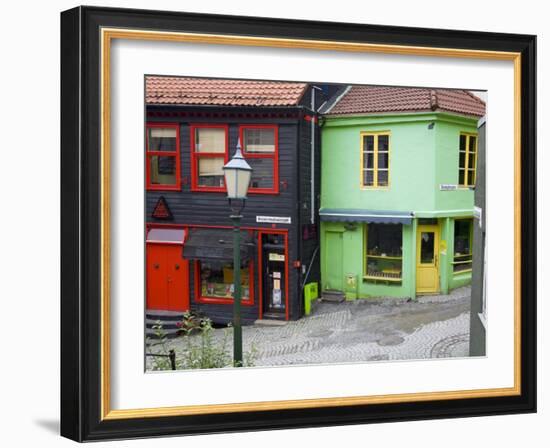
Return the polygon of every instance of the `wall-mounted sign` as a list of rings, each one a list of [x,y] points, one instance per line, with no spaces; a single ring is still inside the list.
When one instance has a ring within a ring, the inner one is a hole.
[[[458,186],[455,184],[440,184],[440,191],[452,191],[457,190]]]
[[[291,224],[291,217],[285,217],[265,216],[256,216],[256,222],[259,223],[266,223],[285,224]]]
[[[162,219],[169,220],[174,218],[164,196],[161,196],[158,200],[152,213],[152,217],[156,219]]]
[[[285,260],[285,256],[283,254],[273,253],[269,253],[269,261],[283,261]]]

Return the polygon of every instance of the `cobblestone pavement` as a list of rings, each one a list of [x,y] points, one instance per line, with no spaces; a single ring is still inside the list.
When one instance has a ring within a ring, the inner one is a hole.
[[[256,354],[254,365],[259,366],[273,366],[299,364],[314,364],[438,358],[468,356],[469,328],[470,287],[462,287],[445,296],[423,296],[416,302],[405,302],[389,299],[367,300],[339,303],[317,302],[311,315],[282,326],[265,326],[255,325],[243,327],[244,352],[254,347]],[[168,342],[169,348],[175,348],[177,357],[184,349],[183,338],[177,338]],[[217,329],[215,338],[222,339],[224,329]]]

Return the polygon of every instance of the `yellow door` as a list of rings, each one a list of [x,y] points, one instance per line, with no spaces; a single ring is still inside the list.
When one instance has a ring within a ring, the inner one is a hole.
[[[435,293],[439,291],[439,230],[437,225],[419,225],[417,229],[417,280],[416,287],[418,293]]]

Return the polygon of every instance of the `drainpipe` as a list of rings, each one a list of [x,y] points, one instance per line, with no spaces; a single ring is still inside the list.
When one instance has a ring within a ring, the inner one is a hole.
[[[315,224],[315,123],[317,119],[315,104],[315,94],[316,90],[322,91],[322,89],[316,86],[312,86],[311,97],[311,107],[313,114],[311,121],[311,158],[310,156],[311,164],[311,171],[310,180],[311,188],[310,195],[311,199],[310,210],[310,218],[311,224]]]

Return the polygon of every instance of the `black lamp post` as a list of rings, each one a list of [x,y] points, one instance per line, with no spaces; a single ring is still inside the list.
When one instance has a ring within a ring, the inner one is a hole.
[[[250,182],[252,169],[245,160],[242,155],[241,150],[240,139],[237,144],[236,152],[231,160],[223,167],[229,203],[232,213],[230,217],[234,224],[233,272],[234,288],[233,300],[234,302],[233,310],[234,354],[234,366],[239,367],[243,366],[242,343],[241,310],[241,280],[240,233],[241,213],[244,208],[248,189]]]

